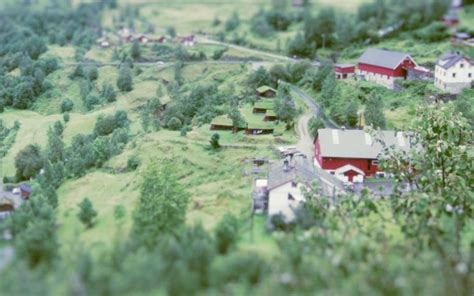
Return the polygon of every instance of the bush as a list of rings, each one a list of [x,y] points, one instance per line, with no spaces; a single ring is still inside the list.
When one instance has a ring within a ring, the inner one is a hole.
[[[178,130],[182,127],[182,123],[181,120],[176,117],[173,117],[168,121],[167,126],[170,130]]]
[[[120,91],[124,92],[128,92],[132,90],[133,88],[133,81],[130,69],[127,65],[122,65],[120,70],[118,79],[117,80],[117,86]]]
[[[224,257],[223,260],[214,265],[211,274],[214,275],[213,284],[217,286],[224,286],[230,283],[244,283],[252,285],[255,285],[262,281],[268,274],[267,273],[269,269],[267,264],[258,254],[250,252],[242,254],[234,253],[228,257]]]
[[[240,225],[239,226],[239,221],[234,215],[230,214],[226,214],[215,228],[216,248],[220,254],[226,254],[235,247],[237,242],[239,229]]]
[[[94,220],[97,216],[97,213],[93,206],[92,202],[87,198],[85,198],[77,205],[80,209],[80,211],[78,215],[79,220],[88,228],[91,228],[94,224]]]
[[[99,73],[97,67],[93,66],[92,66],[87,69],[87,78],[91,81],[97,80],[99,76]]]
[[[133,155],[128,159],[127,163],[127,167],[129,171],[133,171],[137,169],[140,165],[141,163],[140,159],[137,155]]]
[[[211,136],[210,145],[211,143],[211,148],[215,150],[219,148],[220,148],[220,144],[219,141],[220,137],[219,134],[216,133]]]
[[[15,159],[16,175],[19,180],[26,180],[30,178],[35,177],[43,166],[43,159],[40,147],[37,145],[30,144],[18,153]]]
[[[62,101],[61,106],[61,111],[62,113],[67,112],[69,112],[73,110],[74,104],[70,99],[66,99]]]

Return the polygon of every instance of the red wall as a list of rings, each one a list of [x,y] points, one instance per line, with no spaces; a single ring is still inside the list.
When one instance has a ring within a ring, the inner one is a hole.
[[[335,170],[346,165],[351,165],[358,168],[363,171],[367,176],[371,176],[375,174],[378,170],[378,165],[372,165],[370,159],[362,159],[340,158],[336,158],[322,157],[322,168],[326,170]]]
[[[335,72],[338,73],[346,74],[350,74],[355,72],[355,66],[353,67],[347,67],[345,68],[335,67]]]
[[[411,68],[415,67],[415,65],[408,57],[406,60],[401,63],[400,64],[396,69],[390,69],[368,64],[359,63],[358,68],[363,71],[380,74],[383,75],[387,75],[393,77],[406,77],[407,73],[407,71],[403,68]]]
[[[314,142],[315,150],[315,158],[323,169],[328,170],[335,170],[349,164],[362,170],[368,176],[373,176],[378,170],[378,166],[371,164],[372,159],[364,159],[344,158],[322,157],[320,151],[320,142],[318,137]]]

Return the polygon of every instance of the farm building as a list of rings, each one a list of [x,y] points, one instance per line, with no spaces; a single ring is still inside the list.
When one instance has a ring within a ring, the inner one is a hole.
[[[435,76],[434,85],[438,88],[452,94],[457,94],[461,93],[463,89],[470,87],[472,82],[474,79],[474,61],[469,59],[458,53],[449,53],[442,56],[437,62],[435,69]]]
[[[245,130],[246,134],[251,135],[258,135],[273,134],[274,130],[274,128],[272,127],[261,125],[251,125],[249,124]]]
[[[273,110],[274,106],[274,104],[273,100],[264,99],[259,101],[258,101],[254,104],[253,109],[253,113],[258,113],[267,114],[265,113],[269,110]]]
[[[355,76],[355,65],[351,64],[335,64],[334,67],[335,72],[337,80],[338,79],[345,79],[350,78]]]
[[[398,79],[406,79],[408,70],[413,69],[418,67],[416,63],[409,54],[398,52],[372,48],[370,48],[361,56],[358,62],[358,74],[368,81],[376,83],[391,89],[395,89],[395,81]]]
[[[257,89],[257,96],[267,98],[272,98],[276,96],[277,92],[275,89],[268,86],[262,86],[258,88]]]
[[[311,189],[314,183],[318,182],[318,177],[313,166],[304,158],[296,158],[292,159],[285,159],[283,163],[275,166],[271,168],[268,174],[268,184],[266,184],[266,189],[268,193],[268,217],[270,226],[274,223],[275,216],[279,216],[283,221],[280,222],[288,223],[292,222],[296,216],[295,210],[306,201],[304,193],[304,189]]]
[[[365,177],[371,177],[384,173],[378,168],[379,158],[383,150],[383,146],[378,140],[382,141],[387,145],[406,151],[410,148],[410,141],[408,135],[402,132],[388,131],[377,131],[377,139],[375,139],[369,134],[362,130],[328,129],[318,129],[318,135],[314,141],[315,157],[315,163],[323,169],[329,172],[344,181],[353,182],[362,182]]]
[[[210,130],[220,130],[237,131],[244,130],[247,126],[243,125],[235,129],[232,120],[226,115],[222,115],[213,119],[210,125]]]
[[[265,114],[264,121],[276,121],[278,119],[277,115],[274,110],[270,109],[268,110],[267,110]]]
[[[190,47],[195,45],[196,41],[194,34],[189,36],[180,36],[175,38],[174,41],[175,43],[179,43],[187,47]]]
[[[459,17],[457,11],[453,9],[450,9],[450,10],[447,14],[443,16],[443,24],[448,27],[456,27],[459,23]]]

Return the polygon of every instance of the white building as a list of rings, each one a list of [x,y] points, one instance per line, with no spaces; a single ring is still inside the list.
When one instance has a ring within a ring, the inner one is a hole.
[[[440,58],[437,63],[435,69],[435,74],[434,85],[438,88],[452,94],[457,94],[461,93],[463,89],[470,87],[474,76],[474,62],[471,60],[457,53],[448,53]]]

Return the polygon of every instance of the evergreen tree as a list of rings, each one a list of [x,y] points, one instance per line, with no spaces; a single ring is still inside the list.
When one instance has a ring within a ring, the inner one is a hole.
[[[380,95],[374,92],[370,94],[370,95],[367,101],[364,116],[366,125],[371,125],[375,128],[379,128],[383,129],[386,128],[386,121],[383,108],[383,103],[382,99]]]
[[[153,162],[148,166],[144,174],[140,190],[140,195],[133,214],[133,224],[131,232],[132,239],[136,242],[138,246],[145,246],[152,249],[156,244],[160,236],[169,233],[174,232],[184,224],[189,198],[189,196],[176,178],[172,163],[168,161],[164,161],[160,163]]]
[[[10,227],[14,240],[17,257],[25,260],[30,266],[35,267],[41,264],[52,264],[58,253],[58,245],[56,231],[56,222],[54,212],[52,207],[47,201],[45,197],[41,195],[33,195],[25,204],[16,211],[11,220]]]
[[[336,83],[336,79],[334,73],[331,72],[324,80],[321,91],[321,100],[322,106],[326,108],[330,107],[332,102],[335,98],[336,94],[336,87],[337,87]]]
[[[211,136],[210,144],[212,149],[216,150],[220,148],[220,144],[219,142],[220,138],[219,134],[215,133]]]
[[[80,212],[78,213],[78,217],[82,224],[83,223],[87,228],[91,228],[94,224],[94,220],[97,216],[97,213],[93,206],[92,202],[87,198],[84,198],[78,205],[79,209],[80,207]]]
[[[141,56],[141,50],[139,42],[136,40],[135,40],[132,45],[131,49],[130,50],[130,54],[131,56],[134,60],[138,60]]]
[[[132,90],[133,88],[133,81],[130,68],[126,65],[122,65],[120,69],[119,75],[117,81],[117,86],[120,91],[124,92],[128,92]]]
[[[358,116],[358,105],[356,100],[354,99],[350,101],[346,108],[346,122],[348,126],[349,127],[353,128],[356,127],[359,119]]]
[[[296,107],[292,99],[287,86],[282,84],[278,89],[278,94],[275,100],[274,106],[275,112],[279,120],[286,123],[286,128],[289,129],[294,122],[297,115]]]
[[[38,145],[30,144],[18,153],[15,158],[16,175],[19,180],[25,180],[35,176],[40,170],[43,166],[43,159],[40,147]]]

